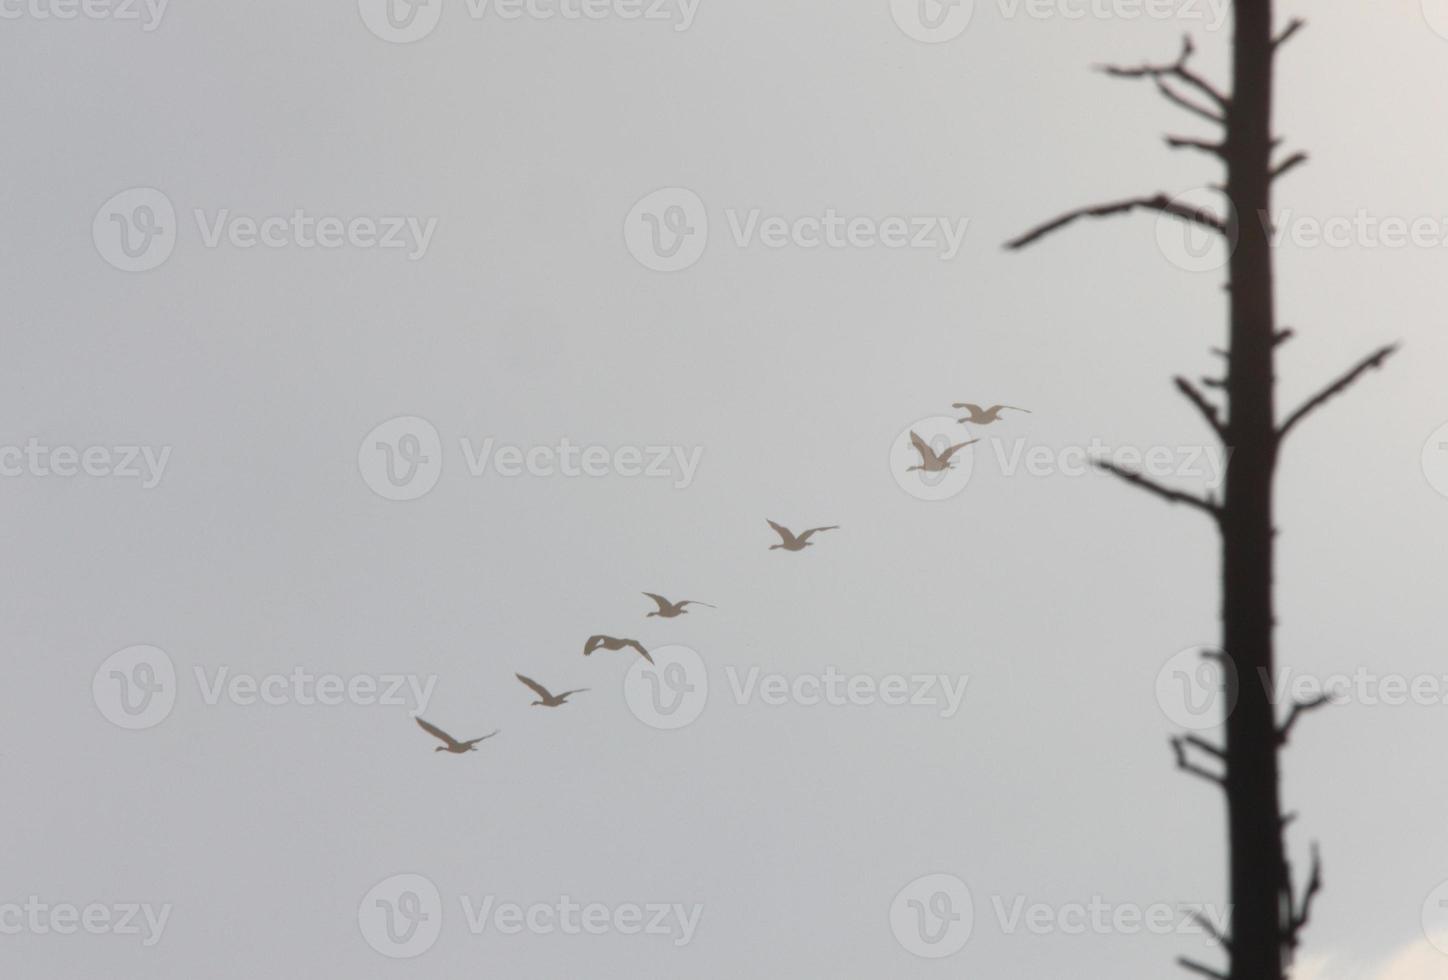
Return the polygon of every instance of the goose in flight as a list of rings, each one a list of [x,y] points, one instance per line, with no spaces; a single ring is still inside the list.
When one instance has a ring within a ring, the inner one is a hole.
[[[631,647],[637,651],[645,660],[652,664],[654,662],[650,654],[640,642],[634,639],[622,639],[600,634],[588,637],[583,652],[583,656],[588,656],[598,649],[616,651]]]
[[[957,421],[962,424],[969,423],[980,425],[988,425],[1000,420],[1000,411],[1005,410],[1015,410],[1030,413],[1028,410],[1012,406],[998,404],[985,408],[979,405],[971,403],[954,403],[952,407],[958,409],[965,409],[969,414],[966,418],[962,418]]]
[[[456,754],[461,754],[471,751],[476,751],[477,744],[500,733],[496,730],[488,735],[467,741],[460,742],[439,728],[427,722],[419,716],[414,719],[424,731],[443,741],[445,745],[435,748],[435,752],[448,752]]]
[[[766,521],[781,538],[781,542],[770,546],[769,550],[781,549],[794,552],[800,551],[814,543],[808,539],[816,533],[836,529],[840,526],[830,526],[811,528],[797,535],[785,527],[771,520]]]
[[[700,605],[709,608],[718,608],[710,604],[692,600],[684,600],[676,602],[671,602],[663,596],[653,593],[646,592],[641,593],[655,601],[658,607],[657,611],[649,612],[646,617],[674,618],[687,613],[686,606],[693,605]]]
[[[532,702],[533,706],[558,707],[563,705],[571,695],[584,692],[590,689],[577,689],[563,692],[556,695],[550,693],[547,689],[530,678],[520,674],[515,674],[516,678],[535,693],[541,699]]]
[[[972,439],[962,443],[949,446],[938,454],[915,432],[910,432],[912,445],[921,454],[922,460],[921,465],[909,467],[907,471],[943,472],[951,469],[954,464],[952,458],[957,451],[980,440]]]

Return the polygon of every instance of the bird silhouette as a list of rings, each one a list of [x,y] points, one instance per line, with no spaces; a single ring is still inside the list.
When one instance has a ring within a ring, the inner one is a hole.
[[[922,460],[921,465],[909,467],[906,472],[918,471],[935,472],[947,471],[953,467],[952,457],[957,451],[980,440],[972,439],[962,443],[949,446],[938,454],[915,432],[911,430],[910,434],[912,445],[921,454]]]
[[[639,641],[632,639],[623,639],[599,634],[588,637],[583,652],[583,656],[588,656],[598,649],[616,651],[631,647],[650,663],[654,662],[650,654]]]
[[[444,745],[435,748],[435,752],[447,752],[458,754],[475,751],[478,743],[499,734],[496,730],[492,733],[475,739],[460,742],[439,728],[419,717],[415,717],[415,720],[422,729],[445,743]]]
[[[646,617],[674,618],[687,613],[685,607],[691,605],[700,605],[709,608],[718,608],[710,604],[692,600],[684,600],[677,602],[671,602],[662,596],[654,593],[644,592],[643,594],[654,600],[658,607],[657,611],[649,612]]]
[[[550,693],[547,689],[530,678],[520,674],[515,674],[516,678],[535,693],[541,699],[533,702],[533,706],[559,707],[566,703],[569,696],[587,691],[590,689],[577,689],[563,692],[556,695]]]
[[[1000,420],[1000,411],[1005,410],[1013,410],[1025,412],[1031,414],[1029,410],[1007,405],[994,405],[988,408],[972,403],[954,403],[952,407],[958,409],[964,409],[970,414],[965,418],[957,419],[960,424],[970,423],[980,425],[988,425]]]
[[[836,529],[840,526],[830,526],[811,528],[797,535],[785,527],[771,520],[766,521],[776,531],[782,539],[780,543],[770,546],[769,550],[781,549],[794,552],[801,551],[814,543],[808,539],[816,533]]]

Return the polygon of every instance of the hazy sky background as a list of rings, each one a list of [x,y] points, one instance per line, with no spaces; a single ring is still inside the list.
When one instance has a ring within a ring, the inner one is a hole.
[[[1163,977],[1180,954],[1218,962],[1201,936],[1006,934],[990,902],[1225,903],[1224,820],[1218,793],[1173,770],[1155,678],[1171,655],[1217,637],[1216,542],[1207,521],[1099,477],[1005,475],[979,450],[968,489],[946,502],[915,500],[890,475],[890,445],[904,428],[963,400],[1031,407],[986,434],[1036,445],[1200,446],[1205,431],[1169,378],[1210,372],[1225,327],[1220,272],[1185,273],[1162,258],[1150,216],[1092,223],[1017,255],[1000,242],[1067,207],[1215,181],[1213,161],[1165,149],[1161,132],[1210,133],[1141,85],[1091,74],[1092,63],[1172,59],[1184,29],[1197,30],[1200,68],[1222,79],[1228,35],[1178,20],[1033,18],[978,0],[970,28],[950,43],[923,45],[896,28],[888,2],[703,1],[688,31],[653,22],[476,21],[451,0],[436,32],[408,46],[369,33],[354,2],[172,5],[154,33],[133,22],[6,20],[0,27],[5,344],[0,369],[0,445],[172,446],[163,481],[3,477],[1,613],[10,651],[0,766],[8,785],[0,901],[173,904],[162,942],[121,936],[0,936],[2,972],[17,977],[610,977]],[[1285,247],[1278,250],[1281,321],[1300,332],[1280,357],[1286,408],[1382,341],[1404,340],[1403,355],[1305,426],[1285,452],[1280,485],[1280,658],[1297,672],[1448,676],[1442,610],[1448,507],[1419,464],[1425,439],[1448,420],[1445,248]],[[1295,859],[1321,840],[1328,882],[1305,940],[1303,980],[1442,977],[1448,960],[1424,940],[1423,900],[1448,878],[1442,706],[1347,705],[1308,718],[1284,760]],[[1278,129],[1313,162],[1280,185],[1279,206],[1313,216],[1448,217],[1448,40],[1430,29],[1417,0],[1309,7],[1312,22],[1281,60]],[[438,674],[427,717],[458,735],[503,734],[464,757],[437,754],[403,707],[205,705],[191,675],[225,666],[235,673]],[[437,217],[437,232],[420,262],[394,251],[204,248],[192,211]],[[654,936],[469,936],[456,903],[462,894],[514,902],[702,903],[702,923],[689,946]],[[931,708],[737,705],[729,694],[728,665],[745,671],[969,674],[965,709],[948,720]],[[727,230],[728,208],[774,215],[934,215],[970,219],[962,252],[738,248]],[[456,447],[461,437],[509,444],[703,447],[691,486],[650,479],[469,476]],[[672,733],[642,725],[623,700],[629,653],[579,654],[595,631],[692,646],[710,666],[711,701],[698,722]],[[357,907],[373,884],[401,871],[428,875],[447,902],[441,939],[417,960],[387,960],[361,937]],[[109,654],[138,643],[163,647],[182,674],[176,711],[154,729],[122,732],[92,702],[92,677]],[[375,425],[406,414],[429,419],[447,447],[442,480],[420,501],[383,501],[358,473],[358,445]],[[177,209],[181,241],[160,269],[127,275],[97,254],[91,221],[112,194],[136,186],[162,189]],[[674,274],[645,270],[624,247],[623,219],[644,194],[675,185],[699,194],[713,227],[701,261]],[[890,901],[913,878],[956,874],[975,896],[975,933],[952,958],[917,959],[891,935]],[[592,691],[558,712],[532,708],[513,672]],[[774,552],[766,517],[797,527],[841,523],[802,555]],[[644,589],[718,604],[669,622],[645,618]]]

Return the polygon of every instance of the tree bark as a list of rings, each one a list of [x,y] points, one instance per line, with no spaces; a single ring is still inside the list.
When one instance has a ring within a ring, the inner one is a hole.
[[[1274,397],[1276,332],[1272,258],[1267,220],[1271,212],[1273,55],[1271,0],[1239,0],[1234,4],[1235,30],[1232,98],[1225,143],[1228,197],[1234,209],[1236,242],[1229,261],[1230,326],[1227,443],[1235,450],[1227,478],[1222,515],[1223,651],[1236,670],[1237,702],[1226,719],[1225,776],[1232,916],[1230,980],[1282,980],[1290,913],[1279,783],[1277,720],[1269,680],[1275,676],[1273,586],[1274,552],[1273,497],[1277,444]]]

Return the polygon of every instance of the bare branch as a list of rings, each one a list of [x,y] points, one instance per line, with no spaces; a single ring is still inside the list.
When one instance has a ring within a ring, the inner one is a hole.
[[[1113,77],[1124,78],[1151,78],[1162,88],[1161,82],[1165,78],[1173,78],[1186,84],[1208,98],[1220,108],[1224,114],[1231,109],[1231,99],[1186,66],[1195,49],[1189,35],[1184,37],[1182,50],[1176,62],[1166,65],[1145,64],[1135,67],[1111,66],[1100,66],[1100,70]],[[1215,122],[1224,123],[1224,116],[1207,113]],[[1200,114],[1207,111],[1196,107],[1191,110]]]
[[[1225,125],[1225,119],[1217,113],[1196,103],[1178,92],[1170,86],[1160,77],[1154,77],[1154,84],[1161,95],[1169,101],[1188,112],[1206,120],[1221,125]]]
[[[1224,157],[1225,149],[1222,144],[1199,139],[1167,135],[1165,139],[1166,144],[1173,149],[1195,149],[1219,157]]]
[[[1213,980],[1228,980],[1227,975],[1184,957],[1177,959],[1177,964],[1184,969],[1207,977]]]
[[[1217,231],[1225,237],[1227,233],[1225,223],[1212,214],[1172,200],[1162,192],[1154,196],[1134,198],[1070,211],[1046,223],[1007,243],[1005,247],[1014,250],[1020,249],[1083,217],[1099,218],[1125,213],[1137,209],[1149,210],[1173,216],[1194,224],[1199,224]]]
[[[1301,29],[1306,26],[1306,21],[1300,18],[1294,18],[1280,34],[1272,40],[1272,46],[1274,51],[1279,48]]]
[[[1308,155],[1304,152],[1295,152],[1271,170],[1270,178],[1274,180],[1280,179],[1293,169],[1308,162]]]
[[[1174,379],[1176,387],[1199,411],[1216,434],[1225,439],[1225,427],[1222,421],[1218,407],[1211,403],[1204,394],[1186,378],[1179,376]]]
[[[1330,704],[1332,700],[1331,694],[1323,693],[1308,701],[1294,703],[1285,721],[1278,730],[1277,739],[1279,745],[1285,745],[1295,724],[1303,714]]]
[[[1391,344],[1377,350],[1316,395],[1286,419],[1276,435],[1279,444],[1296,425],[1312,412],[1336,396],[1342,393],[1368,371],[1379,368],[1398,348],[1398,344]]]
[[[1178,769],[1187,773],[1224,787],[1226,782],[1223,777],[1204,768],[1194,763],[1187,757],[1186,748],[1186,740],[1181,737],[1172,737],[1170,741]]]
[[[1095,466],[1133,485],[1173,503],[1183,503],[1201,510],[1219,521],[1222,514],[1220,508],[1214,501],[1201,498],[1190,493],[1165,487],[1138,473],[1125,469],[1105,460],[1095,460]]]
[[[1295,331],[1290,328],[1284,328],[1279,330],[1274,334],[1273,341],[1274,347],[1286,342],[1295,336]]]
[[[1195,735],[1179,736],[1185,743],[1220,759],[1225,759],[1226,754],[1224,749],[1208,742],[1204,739]]]
[[[1232,944],[1230,939],[1221,933],[1209,919],[1206,915],[1199,911],[1193,911],[1189,918],[1230,954],[1232,950]]]
[[[1322,871],[1319,847],[1315,842],[1312,846],[1312,866],[1307,885],[1302,899],[1292,913],[1289,929],[1288,940],[1293,947],[1297,946],[1297,935],[1310,919],[1313,903],[1322,888]]]

